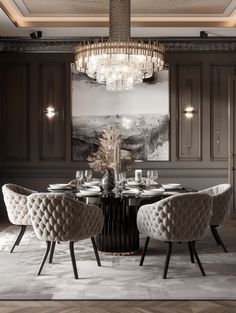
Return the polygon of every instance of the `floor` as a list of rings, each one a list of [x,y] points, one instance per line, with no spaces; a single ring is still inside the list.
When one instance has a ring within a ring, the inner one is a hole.
[[[229,251],[228,255],[217,245],[209,231],[205,239],[197,244],[198,252],[208,276],[202,277],[196,265],[190,263],[188,252],[184,244],[176,244],[171,261],[167,280],[161,279],[167,244],[155,241],[151,241],[143,267],[138,266],[141,254],[130,256],[113,256],[101,255],[102,268],[98,268],[95,259],[90,241],[83,241],[75,245],[77,263],[80,279],[74,280],[69,254],[68,245],[62,244],[58,245],[56,250],[53,264],[46,264],[41,277],[37,277],[36,274],[45,249],[45,243],[38,241],[30,227],[27,231],[20,246],[16,247],[13,254],[8,253],[18,231],[17,227],[5,224],[0,224],[0,300],[126,300],[232,300],[236,299],[236,242],[235,238],[236,220],[230,220],[221,228],[220,232]],[[141,239],[141,247],[144,243],[144,239]],[[102,308],[101,312],[107,311]],[[136,312],[147,312],[142,310]]]
[[[79,313],[132,313],[203,313],[236,313],[236,301],[4,301],[0,301],[0,312],[3,313]]]

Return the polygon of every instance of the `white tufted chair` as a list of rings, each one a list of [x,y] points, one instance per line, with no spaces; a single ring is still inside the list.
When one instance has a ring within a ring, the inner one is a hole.
[[[186,194],[175,195],[159,201],[155,203],[141,206],[138,212],[137,219],[137,224],[139,231],[147,236],[146,242],[140,262],[140,266],[142,267],[150,237],[151,238],[163,241],[168,242],[168,248],[163,275],[163,279],[167,278],[167,274],[172,248],[172,243],[178,242],[178,243],[187,241],[190,253],[191,261],[194,262],[194,256],[196,260],[203,276],[205,276],[205,273],[196,251],[194,243],[204,237],[208,227],[212,210],[212,199],[209,195],[196,193],[184,193]]]
[[[221,224],[222,224],[228,212],[232,196],[232,186],[229,184],[221,184],[202,190],[198,192],[201,193],[207,194],[213,197],[213,214],[211,217],[209,226],[210,224],[211,231],[218,245],[221,245],[223,249],[226,254],[228,252],[217,230],[217,227]]]
[[[53,255],[56,242],[69,242],[70,251],[75,279],[78,279],[78,275],[74,252],[74,242],[88,238],[91,238],[98,266],[102,266],[101,265],[94,237],[102,231],[104,220],[103,214],[100,208],[94,205],[87,205],[84,203],[73,199],[63,194],[57,193],[36,193],[29,196],[28,205],[31,217],[33,227],[38,238],[45,241],[47,245],[46,252],[39,270],[38,275],[40,275],[50,250],[49,263],[52,263]]]
[[[30,216],[27,205],[27,200],[29,195],[35,192],[35,191],[13,184],[6,184],[2,186],[2,189],[4,200],[7,210],[8,217],[11,223],[22,227],[13,246],[10,252],[12,253],[16,245],[19,245],[22,238],[28,225],[31,225],[31,221]]]

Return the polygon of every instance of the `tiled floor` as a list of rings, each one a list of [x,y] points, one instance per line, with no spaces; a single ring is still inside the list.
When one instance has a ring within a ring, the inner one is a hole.
[[[207,273],[207,277],[202,277],[196,265],[190,263],[187,247],[183,244],[174,246],[167,280],[161,279],[166,249],[165,243],[151,240],[143,268],[138,266],[141,254],[130,256],[113,256],[101,255],[102,268],[97,267],[90,241],[85,241],[75,244],[76,256],[80,279],[76,281],[74,278],[67,244],[61,244],[57,246],[53,264],[46,264],[41,277],[37,277],[36,273],[44,253],[45,243],[39,242],[31,229],[28,230],[20,246],[16,247],[15,252],[10,255],[9,251],[19,228],[14,226],[0,225],[0,299],[17,299],[24,300],[41,299],[100,300],[133,300],[137,299],[150,300],[179,300],[186,299],[197,300],[201,299],[214,300],[236,300],[236,242],[235,238],[236,228],[236,221],[229,221],[221,228],[220,232],[229,251],[228,255],[217,245],[209,232],[205,240],[197,244],[198,252]],[[143,246],[144,239],[140,242]]]

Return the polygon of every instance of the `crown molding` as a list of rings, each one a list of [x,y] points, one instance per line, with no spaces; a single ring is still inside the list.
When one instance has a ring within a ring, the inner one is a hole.
[[[92,41],[98,38],[80,38],[58,39],[46,39],[34,40],[26,38],[3,38],[3,36],[0,40],[0,52],[41,52],[66,53],[74,53],[75,46],[82,42]],[[151,40],[157,40],[165,46],[166,52],[224,52],[236,52],[236,37],[217,37],[204,39],[200,39],[195,37],[188,37],[182,38],[151,38]],[[142,39],[145,40],[146,38]]]

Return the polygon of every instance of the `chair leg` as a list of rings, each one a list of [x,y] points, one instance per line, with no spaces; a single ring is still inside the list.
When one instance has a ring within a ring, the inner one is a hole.
[[[192,247],[191,243],[189,242],[188,241],[188,246],[189,250],[191,263],[195,263],[194,258]]]
[[[193,254],[198,264],[200,270],[203,276],[206,276],[205,272],[202,265],[197,253],[196,248],[195,250],[195,246],[192,241],[191,243],[190,241],[190,244],[192,248]]]
[[[74,242],[71,241],[69,244],[70,250],[71,259],[73,268],[74,274],[75,279],[78,279],[78,275],[76,263],[74,251]]]
[[[209,226],[211,227],[211,230],[214,237],[218,245],[222,245],[221,246],[223,249],[225,253],[229,253],[228,252],[219,234],[217,230],[217,228],[218,224],[217,226],[213,225]]]
[[[50,250],[51,244],[51,242],[50,241],[46,241],[46,245],[47,245],[45,254],[42,261],[40,268],[37,275],[39,276],[41,273],[44,265],[48,256]]]
[[[101,264],[100,259],[98,252],[96,243],[94,237],[91,237],[91,239],[95,255],[98,267],[99,266],[100,268]]]
[[[163,275],[163,279],[166,279],[169,265],[170,258],[172,249],[172,242],[168,242],[168,248],[166,257],[164,270]]]
[[[139,266],[142,266],[143,264],[146,253],[148,246],[150,238],[151,237],[147,237],[146,240],[142,255]]]
[[[218,227],[214,225],[210,225],[210,228],[213,236],[217,244],[220,245],[219,239],[218,239],[216,227]]]
[[[54,253],[56,242],[52,242],[51,247],[49,259],[49,263],[52,263]]]
[[[19,245],[22,238],[24,234],[26,229],[26,225],[21,225],[21,228],[16,240],[10,252],[11,253],[13,252],[16,245]]]

